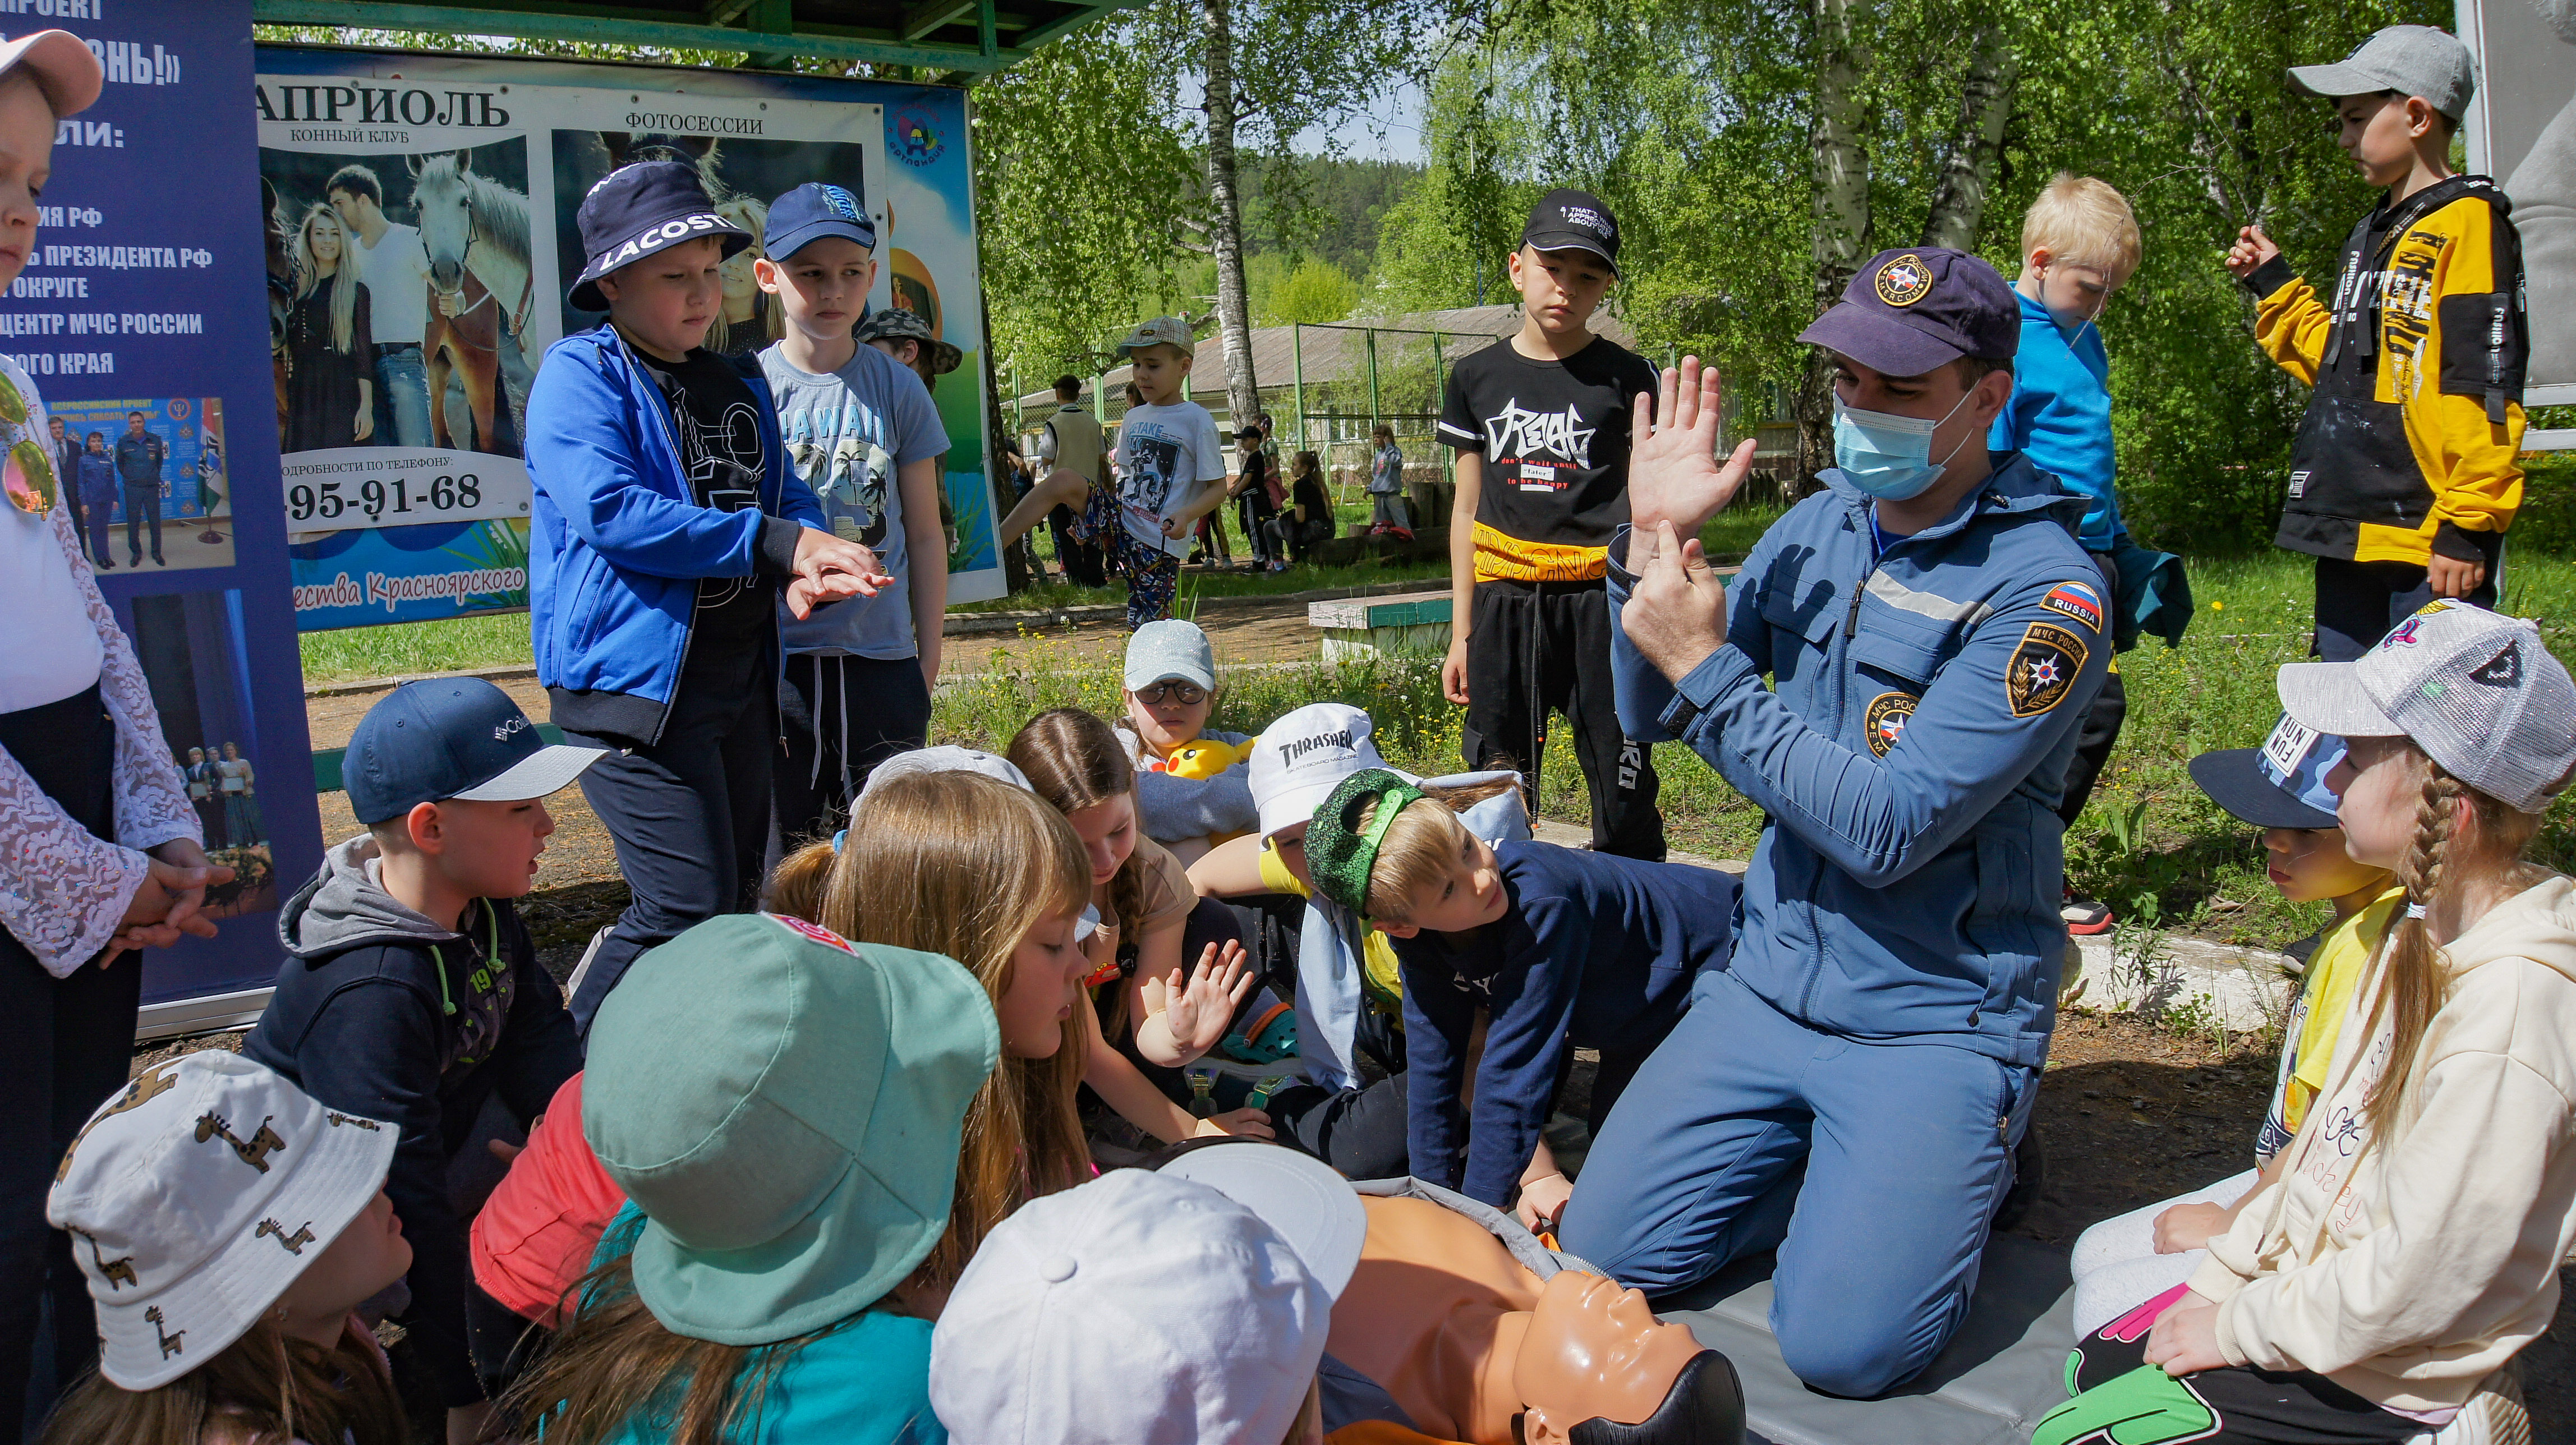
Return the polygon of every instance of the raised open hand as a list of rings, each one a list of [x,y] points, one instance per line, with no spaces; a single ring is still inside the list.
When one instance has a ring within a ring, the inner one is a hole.
[[[1190,1060],[1199,1057],[1223,1038],[1227,1024],[1256,981],[1244,968],[1245,954],[1239,942],[1210,943],[1185,982],[1178,968],[1167,979],[1147,978],[1141,985],[1142,1002],[1149,1018],[1160,1018],[1174,1046]]]
[[[1721,466],[1715,455],[1722,412],[1721,376],[1715,368],[1703,369],[1697,357],[1684,357],[1680,367],[1663,371],[1655,398],[1640,394],[1634,404],[1628,490],[1632,523],[1638,532],[1647,532],[1668,519],[1684,537],[1695,537],[1703,525],[1730,502],[1751,469],[1754,445],[1750,438],[1738,446]]]

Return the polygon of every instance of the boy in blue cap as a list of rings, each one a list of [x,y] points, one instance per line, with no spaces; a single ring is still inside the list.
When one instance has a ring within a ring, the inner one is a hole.
[[[1693,541],[1750,470],[1751,444],[1717,462],[1717,380],[1692,358],[1662,379],[1654,432],[1640,401],[1628,494],[1634,520],[1609,549],[1621,725],[1638,739],[1679,739],[1771,817],[1746,874],[1731,966],[1699,975],[1688,1013],[1643,1067],[1604,1126],[1564,1217],[1565,1246],[1649,1293],[1692,1285],[1741,1255],[1778,1248],[1771,1323],[1786,1362],[1808,1384],[1840,1395],[1875,1396],[1916,1374],[1963,1321],[1992,1217],[2006,1196],[2051,1032],[2062,952],[2060,783],[2108,659],[2101,577],[2072,534],[2084,504],[2018,453],[1989,453],[1984,438],[2011,394],[2020,307],[2000,275],[1974,255],[1928,247],[1880,253],[1802,338],[1833,354],[1837,469],[1762,537],[1730,597]]]
[[[779,600],[800,620],[818,606],[876,594],[887,579],[872,550],[832,531],[814,494],[792,470],[757,362],[715,354],[703,344],[722,307],[721,263],[751,238],[715,210],[693,165],[655,160],[622,167],[592,186],[577,215],[588,263],[569,292],[575,308],[608,311],[609,323],[554,344],[529,396],[526,458],[533,486],[529,574],[534,659],[557,725],[581,742],[612,753],[583,776],[584,795],[612,836],[633,901],[588,957],[571,1008],[581,1028],[639,953],[716,914],[752,907],[767,845],[781,665]]]
[[[947,593],[946,543],[941,525],[939,459],[951,445],[930,394],[917,373],[878,347],[859,345],[854,336],[877,272],[875,226],[853,192],[836,185],[808,182],[775,199],[768,214],[766,256],[754,264],[755,278],[785,314],[786,332],[758,357],[795,473],[817,497],[832,533],[873,550],[894,583],[875,597],[852,599],[781,624],[788,662],[778,693],[787,752],[773,776],[773,828],[780,851],[837,830],[870,770],[887,756],[925,746],[940,657],[940,629]]]
[[[509,900],[529,892],[552,822],[541,801],[598,762],[602,749],[547,745],[509,696],[482,679],[451,678],[404,684],[369,709],[347,747],[343,778],[353,814],[368,830],[336,846],[279,915],[286,960],[269,1004],[242,1050],[330,1107],[401,1130],[387,1189],[413,1250],[407,1327],[449,1410],[449,1438],[473,1438],[487,1405],[467,1341],[468,1221],[456,1216],[449,1194],[450,1162],[471,1144],[477,1116],[495,1095],[524,1129],[582,1061],[557,985],[537,964],[531,940]],[[247,1141],[258,1121],[238,1120],[230,1127]]]

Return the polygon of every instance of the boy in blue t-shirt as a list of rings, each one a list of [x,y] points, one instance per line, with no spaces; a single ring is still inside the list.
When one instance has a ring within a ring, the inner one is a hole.
[[[2098,179],[2061,173],[2051,180],[2026,213],[2021,239],[2024,264],[2015,285],[2023,327],[2014,365],[2014,394],[1991,428],[1989,446],[1996,451],[2021,450],[2040,471],[2055,475],[2067,491],[2088,499],[2077,538],[2105,576],[2104,608],[2116,609],[2120,578],[2111,556],[2127,538],[2117,495],[2107,356],[2096,321],[2110,297],[2135,271],[2143,244],[2131,208],[2119,192]],[[2125,693],[2114,661],[2081,731],[2059,806],[2060,819],[2071,829],[2115,745],[2125,717]],[[2115,920],[2101,903],[2069,894],[2063,913],[2070,932],[2088,936],[2108,930]]]
[[[849,598],[798,619],[779,611],[787,663],[778,696],[786,754],[772,774],[774,853],[837,830],[871,769],[885,758],[926,744],[947,591],[947,548],[939,514],[940,458],[951,444],[921,376],[880,348],[859,345],[854,336],[877,272],[875,225],[852,193],[840,186],[807,182],[775,200],[769,210],[767,256],[754,263],[757,283],[776,299],[787,324],[781,340],[759,354],[791,464],[821,503],[829,531],[872,549],[894,582],[874,597]]]

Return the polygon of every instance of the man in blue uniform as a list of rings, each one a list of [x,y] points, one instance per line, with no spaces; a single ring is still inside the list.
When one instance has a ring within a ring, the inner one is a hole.
[[[1609,552],[1620,722],[1632,738],[1683,741],[1770,817],[1743,885],[1741,929],[1729,970],[1701,975],[1688,1014],[1646,1064],[1606,1123],[1562,1222],[1565,1245],[1629,1285],[1664,1292],[1699,1281],[1739,1256],[1777,1247],[1771,1324],[1787,1363],[1810,1385],[1839,1395],[1874,1396],[1917,1374],[1964,1319],[1993,1212],[2006,1194],[2048,1044],[2062,948],[2060,787],[2080,724],[2106,670],[2108,596],[2072,531],[2084,505],[2017,453],[1988,453],[1983,439],[2011,392],[2019,307],[2001,277],[1975,256],[1929,247],[1878,255],[1803,337],[1834,359],[1837,469],[1763,536],[1729,596],[1692,540],[1743,479],[1751,444],[1716,462],[1717,380],[1691,360],[1662,380],[1657,432],[1641,439],[1630,475],[1633,524]]]

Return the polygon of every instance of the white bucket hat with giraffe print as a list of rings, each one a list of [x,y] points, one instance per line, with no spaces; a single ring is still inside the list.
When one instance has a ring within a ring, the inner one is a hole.
[[[98,1312],[102,1373],[117,1386],[137,1392],[167,1384],[218,1354],[248,1330],[381,1191],[400,1135],[392,1125],[328,1109],[269,1068],[230,1052],[210,1049],[154,1064],[95,1112],[62,1160],[47,1206],[48,1222],[67,1231]]]

